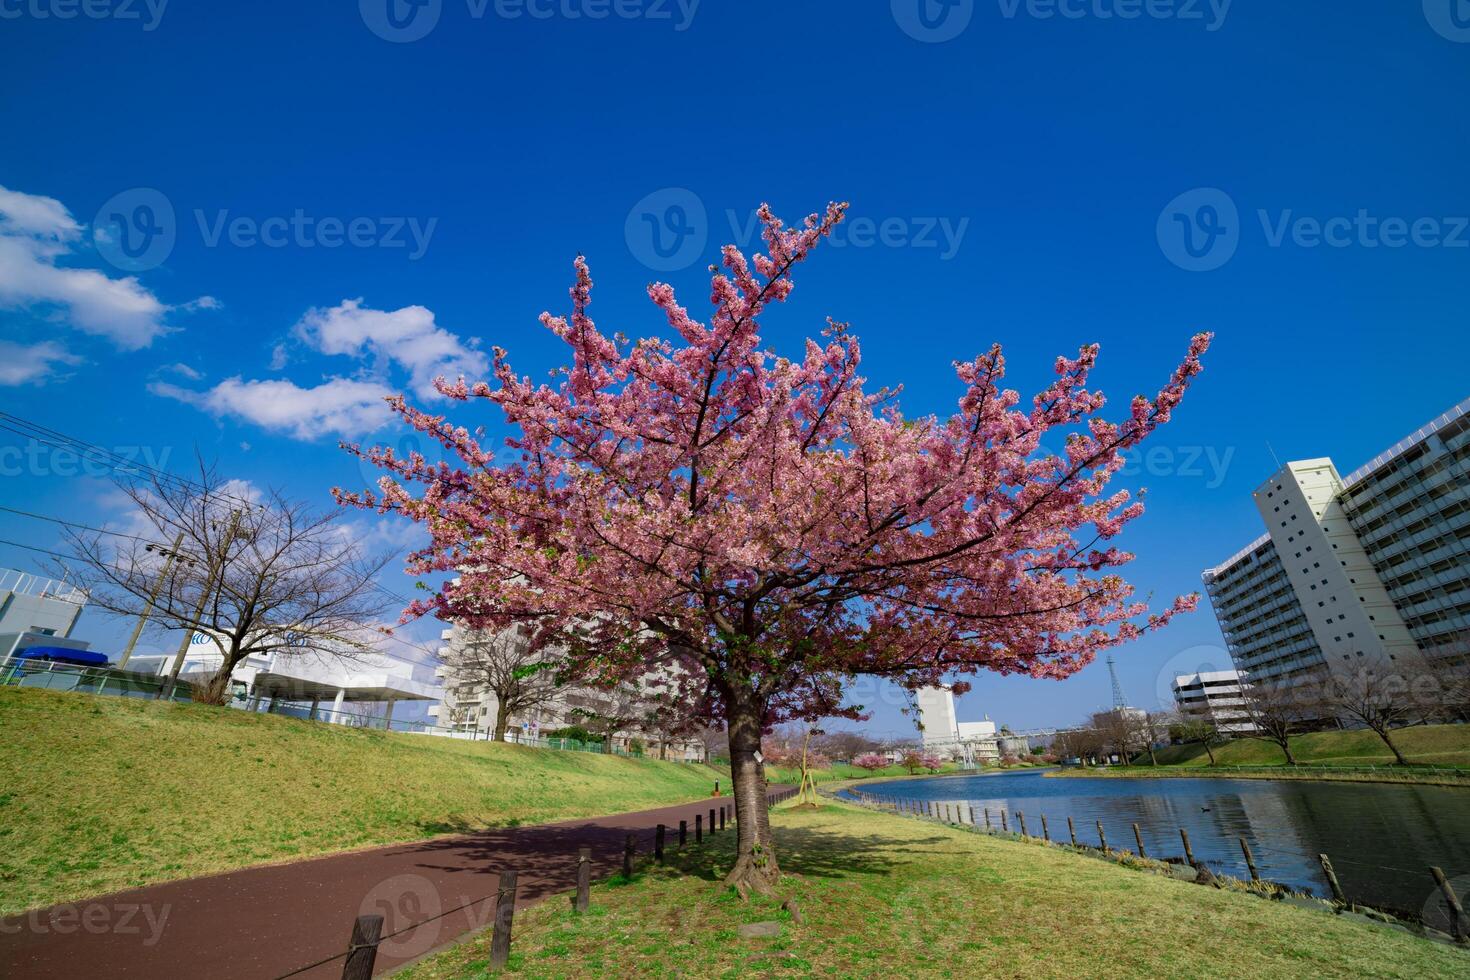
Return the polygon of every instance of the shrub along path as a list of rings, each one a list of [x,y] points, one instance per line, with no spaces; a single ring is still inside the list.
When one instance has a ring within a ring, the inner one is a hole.
[[[345,951],[354,919],[361,914],[383,914],[385,934],[408,930],[380,946],[376,970],[388,970],[493,921],[493,902],[478,901],[496,893],[499,871],[515,870],[520,874],[519,906],[574,887],[578,848],[591,847],[594,879],[607,876],[620,867],[626,835],[637,834],[639,854],[648,855],[657,823],[669,825],[668,850],[677,849],[679,820],[687,821],[692,848],[696,815],[707,821],[711,807],[733,806],[728,797],[620,815],[446,837],[166,883],[0,920],[0,977],[108,976],[168,980],[172,978],[272,978]],[[341,958],[299,975],[312,978],[341,977]],[[720,836],[734,838],[733,823]]]

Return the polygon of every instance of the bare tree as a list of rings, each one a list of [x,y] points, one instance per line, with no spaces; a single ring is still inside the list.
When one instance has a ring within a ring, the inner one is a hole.
[[[1151,765],[1158,766],[1155,750],[1156,746],[1168,740],[1171,728],[1178,722],[1178,715],[1172,711],[1162,710],[1146,713],[1133,719],[1137,741],[1142,743],[1148,753]]]
[[[831,759],[851,762],[853,758],[866,753],[873,752],[881,747],[878,741],[859,732],[845,731],[828,731],[813,738],[812,746]]]
[[[1323,704],[1338,713],[1353,718],[1374,732],[1390,750],[1399,765],[1409,765],[1408,761],[1392,737],[1392,730],[1426,723],[1436,716],[1443,702],[1442,691],[1434,678],[1426,676],[1431,688],[1415,690],[1408,680],[1399,674],[1380,675],[1365,667],[1349,677],[1334,677],[1323,683],[1320,695]]]
[[[1108,711],[1095,713],[1091,719],[1091,727],[1097,731],[1106,747],[1117,754],[1121,765],[1127,765],[1134,749],[1141,741],[1136,714],[1128,709],[1116,709]]]
[[[450,678],[460,684],[482,687],[494,694],[497,704],[492,738],[496,741],[504,741],[511,717],[549,703],[556,698],[560,690],[554,663],[542,651],[536,650],[525,629],[514,627],[495,633],[469,631],[463,642],[451,647],[444,657]]]
[[[1199,742],[1205,749],[1211,767],[1217,765],[1213,749],[1225,741],[1215,721],[1207,715],[1183,715],[1173,728],[1184,742]]]
[[[222,478],[214,467],[200,460],[198,476],[190,482],[160,475],[150,484],[119,483],[147,526],[147,535],[125,536],[70,532],[70,547],[81,564],[80,581],[93,605],[118,616],[151,618],[151,627],[187,631],[169,678],[171,688],[188,641],[197,632],[215,640],[223,660],[198,697],[216,705],[227,698],[232,670],[249,655],[288,651],[293,655],[351,659],[375,649],[373,630],[388,602],[373,580],[391,558],[367,556],[338,523],[340,510],[316,511],[271,489],[247,499],[248,488]]]
[[[1288,765],[1299,765],[1291,750],[1290,738],[1306,730],[1308,723],[1322,716],[1321,693],[1313,679],[1277,679],[1253,681],[1242,685],[1242,700],[1244,708],[1254,726],[1254,731],[1244,733],[1246,737],[1269,742],[1280,748]]]

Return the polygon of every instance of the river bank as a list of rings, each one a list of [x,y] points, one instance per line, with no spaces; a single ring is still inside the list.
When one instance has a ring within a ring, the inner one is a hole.
[[[579,915],[555,900],[517,913],[508,974],[527,976],[689,976],[792,975],[871,977],[914,976],[1155,976],[1296,978],[1301,976],[1426,978],[1464,976],[1470,964],[1467,953],[1388,927],[1140,872],[1071,852],[828,802],[815,809],[776,808],[771,818],[783,874],[779,898],[739,902],[718,882],[733,860],[734,834],[719,835],[670,855],[666,866],[644,865],[629,882],[615,880],[593,887],[590,911]],[[466,980],[485,976],[489,932],[408,970],[407,980]],[[782,902],[789,898],[800,912],[799,922]]]
[[[1450,771],[1417,771],[1411,767],[1291,767],[1283,764],[1278,766],[1219,766],[1215,767],[1167,765],[1153,766],[1140,765],[1097,767],[1069,767],[1052,771],[1048,775],[1054,778],[1209,778],[1408,784],[1470,788],[1470,770]]]
[[[1331,895],[1318,855],[1329,854],[1349,901],[1417,915],[1438,893],[1429,868],[1438,866],[1453,879],[1465,878],[1460,890],[1470,891],[1470,795],[1459,787],[1296,780],[1212,779],[1058,778],[1039,772],[1016,772],[969,779],[893,781],[881,786],[856,785],[843,792],[906,811],[947,815],[968,826],[1021,830],[1051,839],[1093,845],[1134,848],[1141,837],[1147,856],[1183,857],[1182,831],[1191,841],[1194,859],[1204,862],[1216,873],[1247,881],[1251,876],[1243,850],[1250,848],[1259,876],[1323,898]]]

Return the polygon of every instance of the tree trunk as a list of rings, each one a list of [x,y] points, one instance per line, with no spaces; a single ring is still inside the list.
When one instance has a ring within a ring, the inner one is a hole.
[[[1156,767],[1158,765],[1153,745],[1151,743],[1147,749],[1149,756],[1151,765]]]
[[[199,703],[219,706],[225,704],[228,699],[232,677],[233,665],[223,666],[202,686],[192,685],[192,699]]]
[[[731,704],[728,725],[729,742],[737,825],[737,861],[724,881],[743,895],[750,890],[765,895],[774,895],[779,873],[769,820],[767,800],[767,785],[762,762],[758,760],[761,741],[761,723],[764,712],[752,701]]]
[[[493,739],[498,742],[505,742],[509,723],[510,713],[507,709],[505,701],[497,696],[497,708]]]
[[[1284,738],[1277,743],[1282,749],[1286,759],[1287,764],[1294,767],[1298,764],[1290,748],[1288,739]]]
[[[1206,750],[1210,766],[1213,767],[1216,765],[1216,760],[1211,746],[1208,741],[1203,743]]]
[[[1392,740],[1387,728],[1383,728],[1382,730],[1374,729],[1392,752],[1396,760],[1397,764],[1406,766],[1410,764]]]

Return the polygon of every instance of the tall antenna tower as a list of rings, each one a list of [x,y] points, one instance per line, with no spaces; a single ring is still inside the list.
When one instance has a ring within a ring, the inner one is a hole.
[[[1114,710],[1120,710],[1128,706],[1116,671],[1114,658],[1109,654],[1106,662],[1111,676],[1112,700]]]

